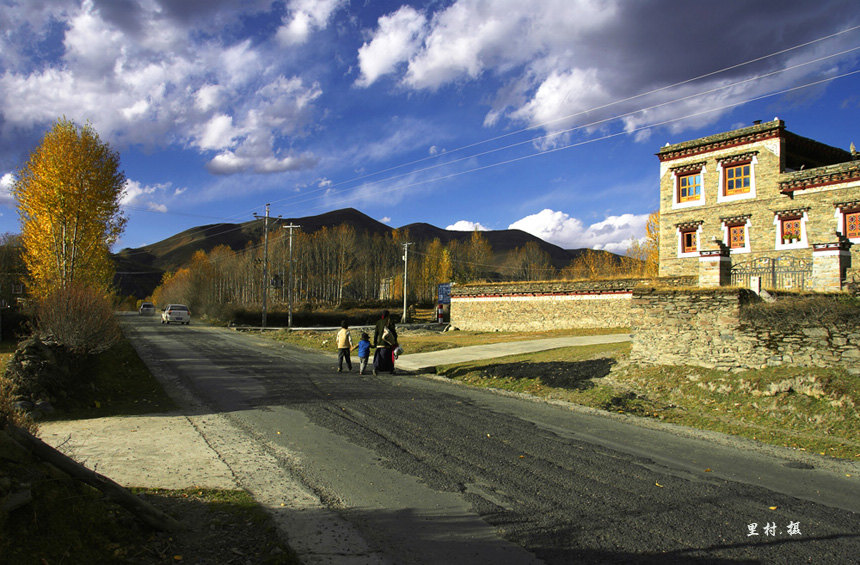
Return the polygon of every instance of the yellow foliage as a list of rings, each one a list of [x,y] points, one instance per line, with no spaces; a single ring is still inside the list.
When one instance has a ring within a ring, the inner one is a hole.
[[[18,173],[18,178],[12,190],[16,199],[22,228],[23,258],[29,273],[31,293],[37,298],[45,297],[55,288],[63,288],[74,282],[105,290],[111,286],[114,271],[108,250],[123,231],[126,219],[121,215],[119,204],[126,178],[119,168],[119,155],[110,148],[89,125],[81,127],[66,119],[60,119],[45,136]]]

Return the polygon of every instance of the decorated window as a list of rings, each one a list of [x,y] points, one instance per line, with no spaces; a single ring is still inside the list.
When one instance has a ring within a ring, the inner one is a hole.
[[[705,204],[705,177],[706,171],[704,162],[699,162],[695,163],[689,163],[672,169],[673,186],[672,201],[672,207],[676,209],[697,206]]]
[[[800,241],[801,237],[801,217],[794,217],[792,218],[781,218],[781,228],[780,233],[784,242],[793,241]]]
[[[853,239],[860,238],[860,210],[855,210],[853,211],[844,213],[844,236]]]
[[[724,167],[724,196],[731,196],[749,193],[751,188],[750,163],[744,163]]]
[[[728,225],[728,241],[730,249],[742,249],[746,248],[746,243],[747,239],[746,234],[746,224],[741,224],[737,225]]]
[[[697,229],[692,228],[681,229],[681,253],[687,254],[688,253],[697,253]]]
[[[717,203],[756,198],[755,167],[757,163],[757,151],[718,159],[719,183],[719,189],[717,193]]]
[[[806,223],[808,220],[808,208],[802,208],[798,209],[786,210],[775,213],[774,221],[775,229],[775,249],[795,249],[804,248],[808,247],[807,236],[808,238]]]
[[[697,201],[701,198],[702,180],[702,175],[700,171],[694,173],[686,174],[678,176],[678,202],[683,203],[693,201]]]

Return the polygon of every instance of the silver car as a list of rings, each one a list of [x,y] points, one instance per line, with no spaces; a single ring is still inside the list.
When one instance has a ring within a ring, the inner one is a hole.
[[[190,311],[186,305],[178,304],[168,304],[162,312],[162,324],[167,323],[176,322],[188,325],[190,322]]]
[[[155,305],[150,302],[143,302],[139,309],[139,315],[154,315],[156,311]]]

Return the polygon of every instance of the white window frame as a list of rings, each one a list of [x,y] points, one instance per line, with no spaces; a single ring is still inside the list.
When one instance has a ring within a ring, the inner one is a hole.
[[[775,237],[775,250],[804,249],[808,247],[808,237],[806,224],[808,220],[808,215],[806,211],[803,211],[800,220],[801,235],[799,241],[788,244],[784,243],[782,239],[781,226],[782,218],[778,215],[774,215]]]
[[[733,248],[729,247],[731,254],[741,254],[750,253],[751,250],[750,245],[750,235],[751,223],[748,217],[744,223],[745,235],[744,247],[740,248]],[[730,226],[736,226],[740,224],[737,222],[732,222],[728,223],[723,221],[722,226],[723,240],[727,246],[730,246],[729,229]]]
[[[701,191],[698,199],[684,202],[679,202],[679,176],[684,176],[692,174],[697,174],[691,171],[679,174],[677,170],[672,170],[672,186],[673,198],[672,209],[680,209],[704,205],[705,203],[705,183],[706,167],[703,165],[701,169],[697,173],[701,175]]]
[[[845,210],[840,206],[838,206],[835,211],[835,217],[837,221],[837,227],[836,232],[844,236],[845,234]],[[860,243],[860,238],[848,238],[850,242],[855,243],[855,244]],[[855,213],[858,211],[852,208],[849,213]]]
[[[717,165],[718,177],[717,203],[723,203],[756,198],[755,168],[757,163],[757,156],[753,155],[749,161],[750,169],[750,189],[748,193],[732,195],[725,195],[724,178],[724,164],[728,164],[731,166],[736,166],[740,164],[745,164],[746,160],[736,161],[726,160],[718,161]]]
[[[683,236],[681,227],[676,227],[677,241],[677,258],[685,258],[698,257],[701,249],[701,241],[702,223],[696,228],[696,251],[692,252],[683,252]],[[682,230],[684,231],[690,231],[690,230]]]

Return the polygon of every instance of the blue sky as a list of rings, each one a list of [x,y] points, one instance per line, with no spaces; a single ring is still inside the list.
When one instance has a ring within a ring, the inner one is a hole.
[[[710,2],[598,0],[455,0],[419,2],[324,0],[0,0],[0,232],[17,232],[20,224],[9,191],[15,172],[58,116],[90,124],[120,153],[128,180],[123,205],[129,224],[116,248],[144,246],[199,224],[248,221],[270,202],[272,216],[299,217],[350,206],[394,227],[422,221],[442,227],[501,229],[517,227],[566,248],[590,247],[624,252],[631,237],[642,237],[647,214],[658,207],[658,163],[654,154],[661,146],[780,117],[792,132],[843,148],[860,141],[860,15],[855,0],[815,2],[780,0]]]

